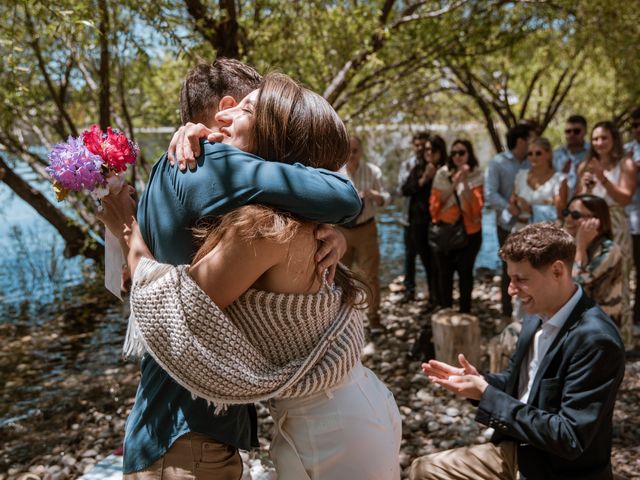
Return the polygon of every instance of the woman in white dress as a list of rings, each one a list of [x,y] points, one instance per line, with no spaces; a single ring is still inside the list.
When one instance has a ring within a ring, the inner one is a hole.
[[[126,235],[130,249],[128,258],[133,278],[131,304],[133,320],[131,339],[140,343],[178,383],[224,410],[225,405],[267,400],[275,423],[270,452],[281,480],[329,479],[394,480],[400,477],[398,458],[401,436],[401,419],[392,394],[359,360],[363,342],[363,291],[357,279],[340,265],[334,286],[316,273],[314,225],[267,207],[255,205],[234,210],[203,231],[204,241],[191,266],[172,267],[154,262],[134,222],[132,235]],[[337,170],[347,159],[349,143],[344,125],[329,104],[320,96],[305,89],[284,75],[267,74],[260,89],[251,93],[235,107],[216,114],[224,142],[268,159]]]
[[[519,211],[514,229],[518,230],[528,224],[543,221],[554,221],[560,218],[562,210],[566,207],[568,191],[566,175],[554,170],[552,161],[553,157],[551,143],[544,137],[538,137],[529,144],[528,157],[531,167],[525,170],[520,170],[516,176],[513,192],[510,202]]]
[[[591,136],[591,147],[586,161],[582,163],[578,169],[578,175],[577,194],[590,194],[603,198],[609,206],[614,242],[620,247],[623,257],[632,258],[632,244],[628,218],[624,208],[630,203],[636,188],[636,169],[630,155],[625,155],[620,133],[612,122],[606,121],[597,123],[593,128]],[[627,348],[631,348],[633,340],[633,324],[630,303],[630,292],[629,279],[632,261],[624,261],[623,266],[622,309],[621,334]]]

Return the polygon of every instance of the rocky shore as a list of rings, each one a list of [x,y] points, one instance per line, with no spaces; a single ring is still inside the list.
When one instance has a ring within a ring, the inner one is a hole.
[[[47,327],[4,324],[0,325],[0,334],[3,339],[0,361],[3,377],[2,401],[10,405],[0,426],[0,480],[54,480],[80,477],[106,456],[121,453],[124,422],[133,403],[138,377],[138,365],[122,362],[118,354],[124,332],[123,307],[111,305],[110,299],[101,297],[82,307],[88,319],[100,311],[118,327],[107,342],[95,342],[96,332],[87,326],[86,331],[68,328],[69,318],[76,319],[79,313],[68,310],[56,316]],[[429,323],[430,315],[425,311],[426,302],[419,297],[414,303],[400,304],[400,283],[391,283],[382,305],[382,315],[387,329],[385,334],[366,344],[363,355],[365,365],[375,371],[394,393],[403,418],[403,437],[400,459],[405,479],[408,466],[415,457],[448,448],[487,441],[485,429],[474,421],[475,408],[429,382],[420,370],[420,362],[408,355],[422,325]],[[613,464],[615,472],[625,478],[640,478],[640,357],[634,354],[627,359],[627,370],[615,409]],[[484,343],[506,325],[498,311],[499,290],[497,280],[488,274],[478,280],[474,295],[474,313],[480,320]],[[243,454],[247,468],[245,479],[275,479],[267,454],[272,423],[265,406],[259,405],[261,450]],[[82,339],[83,346],[74,356],[74,362],[60,371],[47,355]],[[26,399],[17,398],[15,393],[28,394],[31,388],[37,397],[36,408],[21,408]]]

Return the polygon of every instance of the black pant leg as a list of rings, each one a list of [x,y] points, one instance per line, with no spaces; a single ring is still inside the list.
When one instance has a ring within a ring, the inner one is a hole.
[[[453,277],[455,265],[454,264],[455,260],[454,253],[451,252],[446,254],[439,252],[435,254],[435,261],[439,278],[438,281],[440,305],[445,308],[451,308],[453,300],[452,296],[453,290]]]
[[[482,243],[482,233],[479,232],[474,234],[468,235],[468,244],[462,249],[459,252],[456,259],[456,264],[459,280],[460,302],[460,312],[468,314],[471,310],[473,283],[474,283],[474,264]]]
[[[407,292],[415,292],[415,258],[417,254],[411,227],[406,227],[405,225],[404,230],[405,258],[404,267],[405,278],[403,282]]]

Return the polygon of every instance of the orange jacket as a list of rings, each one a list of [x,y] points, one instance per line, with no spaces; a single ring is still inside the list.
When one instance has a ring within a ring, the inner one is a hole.
[[[449,179],[449,173],[446,166],[440,169],[436,175],[431,192],[430,199],[430,211],[433,222],[442,222],[452,224],[456,222],[460,215],[460,209],[453,193],[447,200],[445,205],[442,204],[442,197],[444,192],[452,192],[453,186]],[[463,219],[465,230],[469,235],[481,231],[482,223],[482,210],[484,203],[482,179],[481,173],[476,170],[470,174],[468,181],[471,192],[471,201],[465,199],[463,195],[458,194],[458,197],[463,207]]]

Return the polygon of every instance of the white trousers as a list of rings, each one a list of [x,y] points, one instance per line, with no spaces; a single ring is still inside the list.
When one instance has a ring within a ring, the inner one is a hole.
[[[392,394],[373,372],[358,363],[340,384],[326,391],[299,399],[272,400],[269,405],[275,424],[274,438],[269,450],[280,480],[396,480],[400,479],[399,454],[402,431],[400,414]]]

